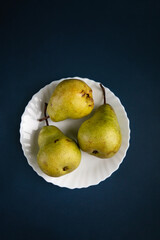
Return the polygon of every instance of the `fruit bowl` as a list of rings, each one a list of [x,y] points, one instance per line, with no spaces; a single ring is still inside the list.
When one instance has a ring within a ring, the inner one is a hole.
[[[65,187],[70,189],[81,188],[86,188],[90,186],[96,185],[111,176],[112,173],[118,169],[124,158],[129,147],[130,133],[129,120],[126,112],[118,97],[115,96],[109,89],[105,87],[106,97],[107,102],[112,106],[117,116],[118,120],[121,130],[122,138],[122,142],[121,146],[119,150],[113,157],[106,159],[101,159],[81,151],[82,156],[80,165],[77,169],[70,173],[60,177],[51,177],[42,172],[38,165],[37,161],[38,145],[37,140],[40,129],[45,125],[45,122],[40,122],[37,120],[43,117],[44,106],[45,102],[49,103],[48,102],[53,91],[57,85],[57,84],[66,79],[71,79],[69,78],[64,78],[57,81],[54,81],[44,87],[38,92],[34,95],[27,105],[21,118],[20,131],[20,142],[22,146],[23,151],[28,163],[33,169],[36,173],[48,182],[61,187]],[[67,119],[63,121],[59,122],[52,122],[49,118],[49,125],[53,125],[57,127],[67,136],[77,141],[77,136],[78,130],[81,124],[87,119],[91,117],[96,109],[98,107],[103,104],[103,96],[102,91],[100,87],[100,83],[86,78],[74,77],[75,79],[79,79],[85,82],[92,88],[93,92],[93,97],[95,105],[94,109],[91,114],[87,116],[80,119],[72,120],[74,119]]]

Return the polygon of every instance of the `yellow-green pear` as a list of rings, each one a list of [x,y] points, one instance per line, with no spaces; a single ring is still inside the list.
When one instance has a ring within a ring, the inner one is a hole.
[[[66,79],[68,80],[64,80],[57,85],[49,101],[47,108],[47,112],[52,121],[56,122],[64,120],[68,118],[74,119],[78,119],[90,114],[94,106],[94,103],[92,95],[92,90],[84,81],[77,79]]]
[[[81,154],[80,150],[75,142],[71,139],[65,136],[57,127],[53,126],[44,126],[40,131],[38,138],[39,151],[37,157],[38,164],[41,170],[46,174],[53,177],[59,177],[61,176],[69,173],[76,169],[79,165],[81,160]]]
[[[84,122],[82,124],[79,129],[78,134],[78,142],[81,149],[86,152],[97,157],[102,158],[109,158],[113,156],[119,149],[121,145],[121,132],[117,117],[111,105],[107,104],[106,105],[105,95],[105,91],[102,85],[101,85],[104,95],[104,104],[99,107],[95,112],[93,116]]]

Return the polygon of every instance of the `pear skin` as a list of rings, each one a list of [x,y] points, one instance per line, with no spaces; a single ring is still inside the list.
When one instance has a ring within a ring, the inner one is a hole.
[[[113,156],[119,149],[121,145],[122,138],[121,136],[121,132],[117,117],[112,107],[104,101],[104,104],[99,107],[95,112],[93,116],[87,120],[83,122],[79,129],[78,134],[78,142],[80,147],[83,151],[100,158],[109,158]]]
[[[81,160],[81,154],[80,150],[75,142],[71,139],[65,136],[57,127],[53,126],[44,126],[41,130],[38,137],[39,151],[37,157],[37,161],[39,166],[43,172],[49,176],[54,177],[59,177],[69,173],[76,169],[79,165]]]
[[[64,120],[68,118],[74,119],[78,119],[90,114],[94,106],[94,103],[92,94],[92,90],[85,82],[78,79],[69,79],[63,81],[58,84],[53,93],[49,101],[47,109],[47,112],[52,121],[56,122]]]

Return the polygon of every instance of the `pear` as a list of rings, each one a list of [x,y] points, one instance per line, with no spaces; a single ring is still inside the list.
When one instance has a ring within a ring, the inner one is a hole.
[[[50,176],[55,177],[59,177],[61,176],[69,173],[76,169],[79,165],[81,160],[81,154],[80,150],[75,142],[71,139],[65,136],[57,127],[53,126],[44,126],[40,131],[38,138],[39,151],[37,157],[37,161],[40,168],[44,173]]]
[[[48,114],[52,121],[56,122],[64,120],[68,118],[74,119],[78,119],[90,114],[94,106],[94,103],[92,95],[92,90],[85,82],[78,79],[66,79],[68,80],[64,80],[58,84],[53,92],[52,96],[50,98],[47,109]]]
[[[103,91],[104,97],[104,104],[97,108],[93,116],[87,120],[83,122],[79,129],[78,134],[78,142],[81,149],[86,152],[97,157],[102,158],[109,158],[113,156],[119,149],[121,145],[121,132],[117,117],[112,106],[106,103],[105,92],[104,87],[100,84],[101,87]]]

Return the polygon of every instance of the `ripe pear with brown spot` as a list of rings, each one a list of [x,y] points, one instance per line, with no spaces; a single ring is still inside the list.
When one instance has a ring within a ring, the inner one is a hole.
[[[82,124],[79,129],[78,134],[78,142],[81,149],[86,152],[97,157],[102,158],[109,158],[113,156],[119,149],[120,148],[122,139],[121,132],[117,117],[111,105],[107,104],[106,104],[104,87],[103,89],[102,85],[101,85],[104,95],[104,104],[99,107],[95,112],[93,116],[84,122]]]
[[[56,122],[64,120],[68,118],[74,119],[78,119],[90,114],[94,106],[94,103],[92,95],[92,90],[84,81],[77,79],[66,79],[68,80],[64,80],[57,85],[49,101],[47,109],[48,114],[52,121]]]
[[[52,177],[59,177],[69,173],[76,169],[79,165],[81,160],[81,154],[80,150],[75,142],[71,139],[65,136],[57,127],[53,126],[44,126],[41,130],[38,137],[38,144],[40,149],[39,150],[37,157],[37,161],[40,168],[44,173]]]

